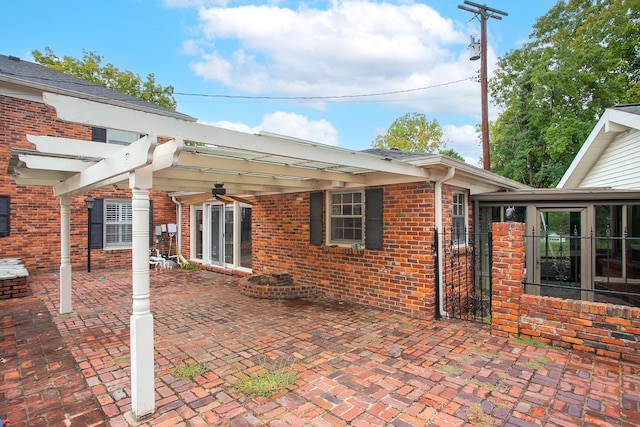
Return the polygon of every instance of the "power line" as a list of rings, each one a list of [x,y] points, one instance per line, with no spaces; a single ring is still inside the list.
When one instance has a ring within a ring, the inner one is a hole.
[[[463,79],[417,88],[394,91],[364,94],[348,95],[318,96],[259,96],[237,95],[212,94],[176,92],[172,93],[175,95],[214,98],[240,99],[259,100],[318,100],[341,99],[347,99],[369,97],[381,96],[398,94],[426,90],[459,83],[466,81],[474,80],[476,78],[472,76]]]

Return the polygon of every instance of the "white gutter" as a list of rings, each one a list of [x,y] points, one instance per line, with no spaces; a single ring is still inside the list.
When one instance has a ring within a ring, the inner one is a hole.
[[[440,316],[447,318],[449,317],[449,313],[443,310],[444,305],[443,296],[444,292],[443,265],[443,248],[441,236],[443,231],[442,198],[442,185],[454,177],[456,171],[455,167],[449,167],[448,171],[446,175],[436,180],[434,192],[435,192],[435,226],[438,231],[438,241],[436,242],[438,254],[438,281],[437,285],[439,290],[439,299],[438,303]]]
[[[181,251],[181,228],[182,220],[181,222],[182,212],[182,206],[179,201],[176,200],[175,196],[170,197],[176,206],[177,233],[176,238],[176,247],[178,258],[181,263],[187,263],[187,260],[182,256]],[[177,243],[180,242],[180,244]]]

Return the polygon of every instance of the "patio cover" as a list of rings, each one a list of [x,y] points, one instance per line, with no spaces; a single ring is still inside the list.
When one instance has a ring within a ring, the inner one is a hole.
[[[325,188],[359,186],[430,179],[430,173],[421,167],[383,157],[266,134],[254,135],[223,129],[173,117],[51,93],[44,93],[44,102],[56,109],[59,120],[133,132],[146,136],[127,146],[34,135],[28,135],[27,140],[35,145],[35,149],[12,148],[9,171],[18,184],[49,186],[60,200],[61,222],[60,313],[71,312],[70,217],[71,196],[82,194],[106,186],[130,187],[132,192],[132,260],[133,308],[130,327],[131,341],[132,409],[138,419],[155,412],[153,318],[150,305],[148,247],[149,189],[177,192],[184,201],[198,197],[200,201],[211,197],[211,190],[216,183],[222,183],[228,194],[241,195],[267,194],[316,190]],[[160,136],[165,142],[157,143]]]
[[[240,197],[255,195],[313,191],[334,188],[361,187],[420,181],[435,181],[437,185],[449,180],[461,179],[469,185],[472,193],[522,188],[526,186],[445,156],[422,154],[400,161],[382,152],[366,153],[264,133],[257,135],[228,130],[174,117],[63,95],[44,92],[43,97],[45,103],[55,108],[59,119],[85,125],[133,132],[144,136],[127,146],[27,134],[27,140],[35,145],[35,149],[13,148],[8,171],[19,184],[50,186],[60,199],[61,223],[60,313],[71,312],[70,217],[71,197],[107,186],[128,187],[132,190],[132,261],[133,307],[130,330],[131,338],[132,411],[137,419],[155,412],[153,318],[150,305],[148,248],[149,222],[149,189],[169,191],[183,204],[198,203],[211,198],[211,189],[217,184],[222,184],[229,195]]]

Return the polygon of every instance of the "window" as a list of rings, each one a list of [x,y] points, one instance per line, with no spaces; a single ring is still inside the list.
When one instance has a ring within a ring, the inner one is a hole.
[[[136,133],[112,129],[98,128],[94,127],[92,130],[92,141],[109,143],[110,144],[124,145],[128,145],[140,139],[140,135]]]
[[[463,192],[454,191],[453,194],[452,219],[452,240],[458,244],[466,244],[466,213],[467,209],[466,202],[466,194]]]
[[[330,244],[343,244],[364,243],[365,249],[383,249],[383,188],[371,188],[363,191],[349,192],[328,192],[325,206],[324,201],[324,192],[311,192],[309,201],[310,205],[310,243],[315,245]],[[324,206],[327,210],[327,221],[322,220],[325,218]],[[326,234],[324,228],[325,224],[328,228]]]
[[[340,193],[331,193],[330,202],[330,228],[331,232],[330,239],[332,243],[349,243],[353,242],[358,243],[363,241],[363,222],[364,218],[363,211],[363,192],[352,192],[346,193],[342,192]]]
[[[104,200],[104,237],[105,247],[117,247],[130,246],[132,242],[132,205],[130,200]]]

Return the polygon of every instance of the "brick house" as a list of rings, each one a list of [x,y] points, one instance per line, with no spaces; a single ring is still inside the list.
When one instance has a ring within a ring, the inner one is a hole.
[[[289,273],[296,282],[316,286],[318,294],[431,319],[449,309],[442,298],[443,262],[435,253],[468,251],[467,229],[471,229],[478,211],[469,199],[474,195],[528,188],[519,183],[445,156],[386,150],[353,151],[266,133],[254,135],[202,125],[190,117],[146,103],[18,59],[0,55],[0,113],[4,167],[0,205],[0,235],[4,245],[3,257],[21,257],[31,271],[60,268],[60,313],[72,310],[72,268],[83,268],[88,241],[91,234],[91,258],[96,268],[132,265],[131,367],[133,413],[139,418],[154,411],[153,320],[150,296],[149,247],[165,242],[171,224],[177,224],[173,238],[180,259],[230,274]],[[88,220],[84,201],[90,194],[97,201]],[[447,243],[434,233],[449,230]],[[454,274],[465,275],[464,266]]]
[[[90,194],[97,202],[91,213],[91,264],[95,269],[131,263],[131,192],[128,171],[114,176],[86,177],[75,180],[96,180],[87,185],[74,185],[73,191],[64,182],[74,182],[72,176],[89,175],[86,166],[114,152],[113,147],[129,147],[144,134],[159,138],[157,146],[169,147],[159,141],[189,140],[196,144],[175,149],[170,167],[154,172],[150,192],[149,247],[160,246],[162,252],[177,251],[181,259],[229,273],[244,274],[285,271],[300,283],[316,286],[319,294],[429,318],[445,309],[437,294],[441,267],[433,256],[442,249],[434,238],[434,230],[450,230],[466,239],[465,230],[472,230],[473,209],[471,195],[527,188],[521,184],[445,156],[374,149],[361,152],[320,145],[271,134],[251,135],[196,124],[193,118],[127,96],[32,63],[0,55],[1,113],[5,167],[9,174],[2,175],[4,193],[0,195],[0,237],[4,240],[3,257],[21,257],[30,272],[56,269],[63,257],[60,251],[60,194],[70,195],[69,268],[81,268],[87,265],[87,210],[83,200]],[[67,118],[61,115],[67,97],[76,101]],[[165,226],[178,223],[177,232],[168,239]],[[97,103],[92,115],[100,119],[78,116]],[[47,157],[33,145],[52,146]],[[101,142],[80,145],[75,140]],[[134,111],[144,117],[136,122]]]
[[[162,116],[194,121],[190,117],[50,69],[17,58],[0,55],[0,171],[0,230],[1,258],[20,258],[30,273],[55,270],[60,266],[60,203],[50,186],[42,186],[38,175],[25,173],[12,177],[10,172],[34,149],[25,136],[33,135],[101,142],[107,144],[122,144],[137,138],[136,134],[63,121],[57,118],[55,109],[45,104],[43,92],[69,95],[83,99],[118,105],[140,111],[149,111]],[[129,265],[131,257],[130,236],[131,194],[127,187],[108,186],[91,190],[90,195],[97,201],[92,211],[92,236],[91,263],[94,268]],[[87,194],[73,195],[71,203],[70,261],[73,268],[86,268],[87,258],[88,211],[83,202]],[[176,207],[165,192],[153,191],[151,197],[153,207],[151,220],[153,224],[174,223]],[[11,164],[12,151],[16,153]],[[76,157],[75,162],[83,162]]]

